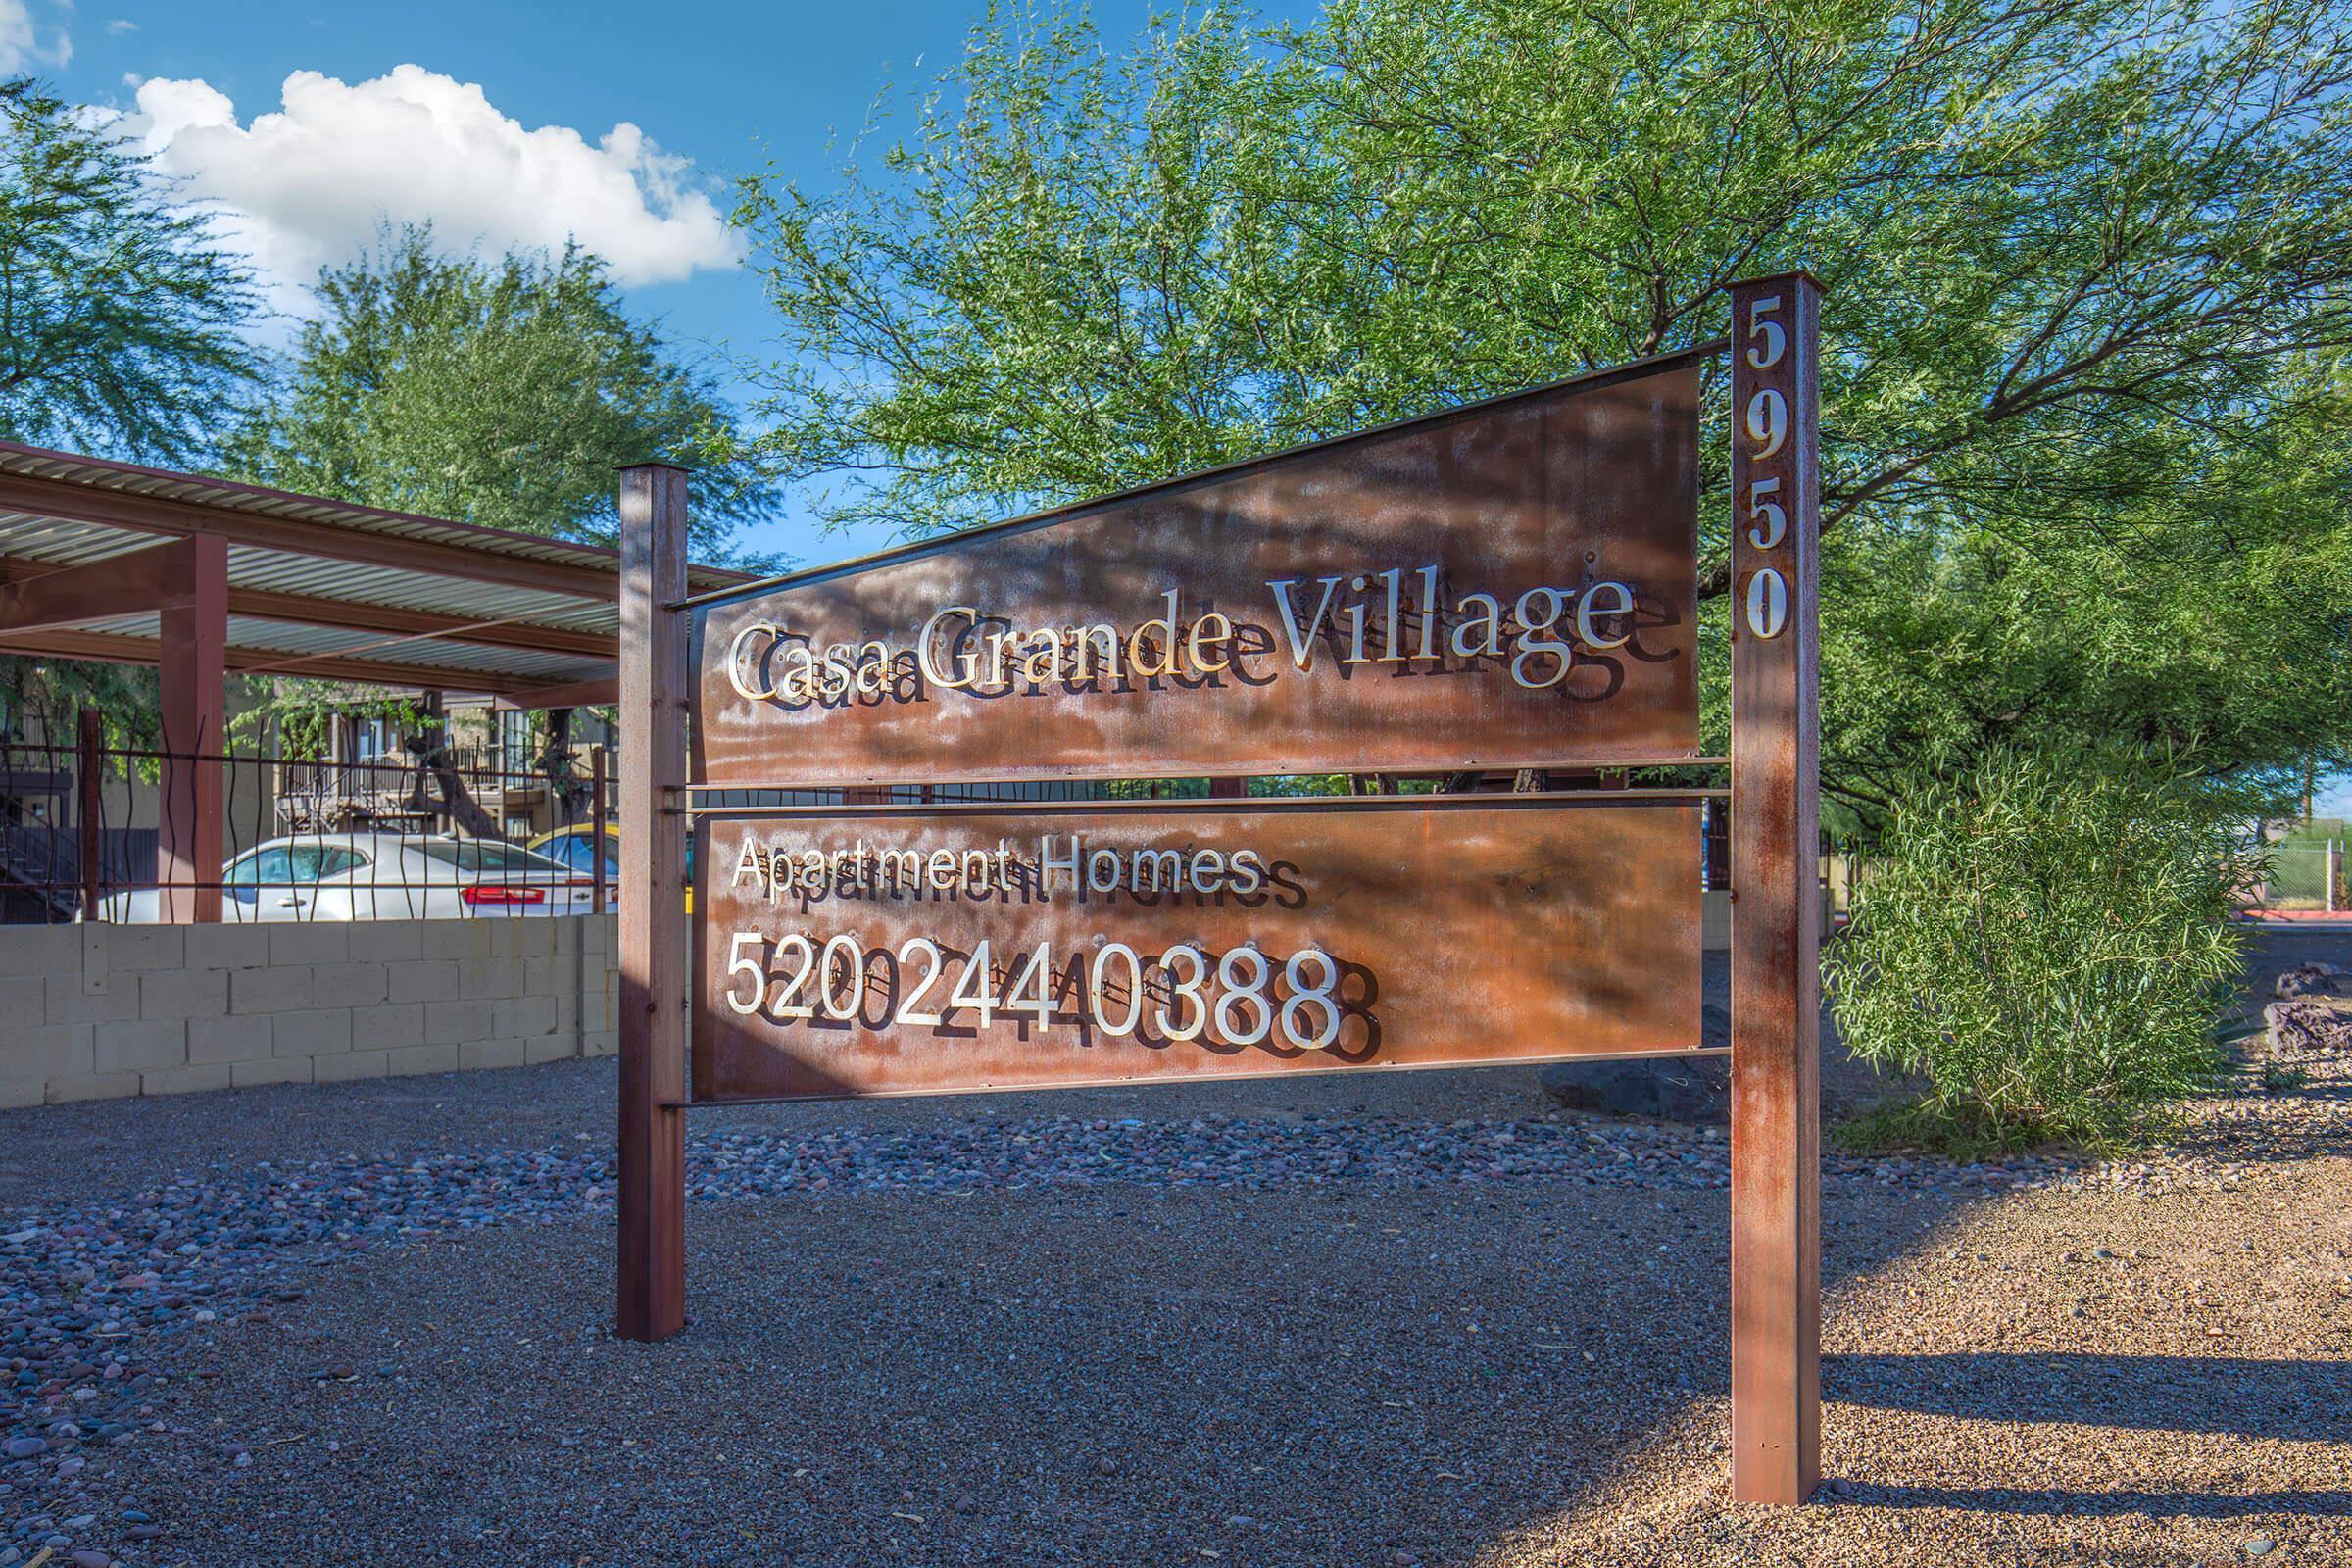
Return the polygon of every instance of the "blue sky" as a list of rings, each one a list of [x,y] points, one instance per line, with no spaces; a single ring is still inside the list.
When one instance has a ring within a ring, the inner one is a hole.
[[[772,163],[807,183],[822,184],[839,165],[827,142],[857,129],[879,91],[924,81],[955,59],[983,0],[859,0],[854,4],[501,4],[425,0],[386,3],[182,0],[0,0],[0,70],[36,70],[74,100],[125,112],[167,166],[215,203],[248,216],[239,235],[279,278],[273,297],[291,309],[318,263],[355,254],[379,218],[433,217],[444,236],[462,244],[556,243],[572,230],[614,263],[637,314],[661,318],[672,339],[759,355],[768,323],[756,284],[721,223],[731,176]],[[860,553],[885,540],[820,533],[796,512],[744,541],[810,563]],[[1113,45],[1141,29],[1153,8],[1142,0],[1097,0],[1092,13]]]

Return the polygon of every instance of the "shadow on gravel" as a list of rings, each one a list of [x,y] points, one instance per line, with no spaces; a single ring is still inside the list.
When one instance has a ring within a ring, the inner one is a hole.
[[[2284,1515],[2352,1515],[2352,1490],[2296,1491],[2224,1494],[2202,1492],[2154,1492],[2135,1490],[2094,1493],[2055,1490],[2025,1492],[1993,1488],[1864,1487],[1850,1501],[1894,1508],[1937,1508],[2040,1516],[2086,1516],[2141,1514],[2159,1518],[2246,1518]]]
[[[1169,1188],[1130,1182],[969,1193],[848,1192],[696,1204],[689,1219],[691,1327],[660,1347],[611,1340],[609,1225],[517,1226],[427,1241],[307,1276],[308,1298],[261,1322],[194,1334],[174,1361],[199,1374],[172,1390],[170,1432],[108,1459],[102,1487],[170,1522],[185,1561],[296,1567],[517,1560],[609,1568],[654,1562],[928,1568],[1211,1562],[1279,1568],[1498,1561],[1580,1507],[1619,1462],[1726,1386],[1726,1198],[1721,1192],[1459,1181]],[[1825,1254],[1832,1290],[1933,1239],[1964,1201],[1943,1191],[1838,1191],[1825,1204]],[[1721,1434],[1697,1433],[1684,1462],[1721,1474]]]
[[[1926,1414],[1993,1421],[2066,1423],[2140,1430],[2226,1434],[2254,1439],[2352,1443],[2352,1362],[2083,1354],[2055,1352],[1977,1352],[1945,1355],[1825,1356],[1825,1395],[1850,1403]]]
[[[497,1199],[518,1223],[454,1231],[425,1223],[527,1171],[510,1161],[454,1162],[408,1245],[351,1256],[314,1244],[252,1245],[304,1288],[140,1340],[137,1360],[170,1376],[155,1401],[166,1430],[88,1449],[88,1472],[55,1514],[128,1495],[170,1530],[168,1562],[332,1568],[358,1563],[939,1565],[1196,1563],[1299,1568],[1509,1561],[1672,1432],[1674,1473],[1722,1476],[1725,1434],[1683,1419],[1726,1386],[1728,1200],[1720,1189],[1631,1185],[1635,1143],[1571,1178],[1209,1182],[1189,1165],[1283,1116],[1484,1166],[1479,1127],[1546,1110],[1526,1070],[1242,1085],[711,1113],[696,1126],[806,1139],[832,1185],[691,1207],[689,1332],[660,1347],[612,1340],[612,1222],[587,1207]],[[290,1163],[346,1149],[403,1153],[555,1146],[593,1161],[612,1127],[609,1061],[339,1090],[265,1091],[39,1111],[44,1140],[20,1154],[0,1118],[0,1200],[54,1200],[82,1215],[158,1174],[221,1167],[216,1235],[264,1238],[283,1198],[336,1220],[339,1186]],[[2340,1442],[2352,1435],[2352,1373],[2339,1361],[1999,1353],[1830,1357],[1829,1395],[1866,1407],[1970,1418]],[[1943,1167],[1824,1181],[1823,1281],[1830,1313],[2005,1197]],[[1863,1487],[1859,1500],[2014,1515],[2345,1513],[2352,1500],[2328,1475],[2320,1488],[2263,1494]],[[1166,1149],[1148,1171],[1100,1154],[1106,1179],[1045,1181],[1021,1160],[1132,1109]],[[24,1276],[44,1319],[71,1318],[74,1357],[131,1349],[67,1297],[121,1262],[101,1236]],[[933,1133],[968,1140],[997,1174],[963,1190],[888,1180]],[[848,1125],[866,1133],[865,1153],[835,1171],[817,1142]],[[1252,1121],[1188,1130],[1186,1117],[1241,1111]],[[259,1157],[284,1162],[266,1182],[246,1175]],[[2166,1561],[2120,1544],[2106,1561]],[[1966,1452],[1931,1472],[1966,1479]]]

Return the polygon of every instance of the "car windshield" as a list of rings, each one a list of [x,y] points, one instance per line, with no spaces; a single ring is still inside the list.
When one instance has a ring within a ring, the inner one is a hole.
[[[349,872],[369,863],[366,857],[348,849],[323,845],[295,845],[288,853],[290,874],[293,880],[306,883]]]
[[[433,860],[465,872],[561,872],[567,869],[555,861],[514,845],[476,840],[424,843],[415,846],[418,853]]]
[[[594,868],[594,852],[585,833],[571,832],[553,838],[541,847],[540,853],[575,870],[588,871]],[[607,835],[604,858],[608,877],[616,876],[618,871],[617,841]]]

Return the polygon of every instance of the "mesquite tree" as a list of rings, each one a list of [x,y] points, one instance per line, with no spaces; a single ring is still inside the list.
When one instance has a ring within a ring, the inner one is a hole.
[[[2342,3],[2125,4],[2112,0],[1843,0],[1792,9],[1698,0],[1335,0],[1310,25],[1266,29],[1221,9],[1112,53],[1073,15],[990,12],[961,59],[893,132],[871,128],[827,189],[748,177],[735,216],[753,242],[784,350],[764,373],[765,459],[823,495],[824,514],[925,532],[1138,482],[1707,339],[1724,330],[1723,281],[1801,263],[1829,284],[1825,401],[1825,781],[1836,799],[1875,816],[1933,753],[2111,732],[2256,783],[2352,762],[2352,544],[2344,517],[2352,308],[2352,161],[2346,158],[2352,18]],[[1712,488],[1702,548],[1710,589],[1723,586],[1727,506]],[[1708,626],[1709,723],[1722,739],[1721,623]]]
[[[0,439],[174,464],[200,461],[213,450],[217,416],[249,386],[261,364],[242,332],[258,304],[246,264],[220,245],[208,215],[189,209],[137,146],[28,79],[0,82]],[[155,738],[155,682],[151,672],[107,664],[0,656],[0,732],[70,734],[74,708],[93,705],[106,712],[117,742]]]
[[[750,460],[707,369],[628,313],[603,261],[574,246],[557,254],[443,255],[427,226],[387,230],[370,252],[321,273],[314,291],[319,314],[304,323],[283,383],[234,437],[230,462],[242,473],[273,485],[517,531],[610,543],[615,531],[615,469],[645,460],[674,461],[694,468],[693,540],[699,560],[723,557],[735,526],[766,514],[773,492]]]
[[[616,531],[616,469],[644,460],[675,461],[693,468],[692,544],[699,560],[727,559],[736,527],[767,514],[774,495],[705,367],[628,313],[603,261],[573,246],[554,255],[447,256],[425,226],[387,230],[372,251],[321,273],[315,291],[319,315],[304,323],[283,382],[234,436],[228,456],[239,474],[270,484],[516,531],[610,543]],[[320,682],[281,682],[266,711],[270,722],[315,730],[320,714],[352,707],[350,691]],[[466,796],[462,779],[421,753],[418,792],[427,778],[455,805],[436,808],[471,833],[496,829]],[[553,736],[544,765],[565,781],[567,810],[583,793],[568,747]]]

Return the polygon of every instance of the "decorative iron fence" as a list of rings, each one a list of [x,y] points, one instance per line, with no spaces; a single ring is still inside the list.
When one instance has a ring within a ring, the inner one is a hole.
[[[612,858],[593,853],[598,825],[612,820],[612,800],[601,754],[586,766],[517,771],[445,754],[348,761],[106,746],[87,714],[74,746],[0,741],[0,922],[218,918],[228,920],[347,919],[586,912],[612,906]],[[198,800],[219,800],[218,824],[199,822]]]
[[[105,746],[95,723],[85,723],[75,746],[0,741],[0,924],[215,918],[237,920],[385,918],[577,912],[612,908],[618,896],[614,795],[602,752],[593,752],[586,766],[514,770],[454,750],[348,760]],[[823,805],[855,800],[1024,801],[1207,793],[1205,779],[1114,784],[946,786],[868,792],[781,790],[725,792],[724,805]],[[190,864],[207,841],[195,829],[198,771],[213,773],[221,813],[216,864]]]
[[[492,766],[499,755],[441,751],[349,760],[104,746],[95,714],[86,715],[74,745],[0,741],[0,924],[200,919],[256,920],[506,916],[612,910],[617,900],[616,800],[604,751],[533,770]],[[1505,775],[1450,777],[1337,776],[914,785],[860,790],[696,789],[697,805],[738,808],[794,806],[1164,799],[1505,790],[1547,783]],[[1711,801],[1694,869],[1713,888],[1727,881],[1721,803]],[[218,840],[197,832],[198,776],[220,802]]]

